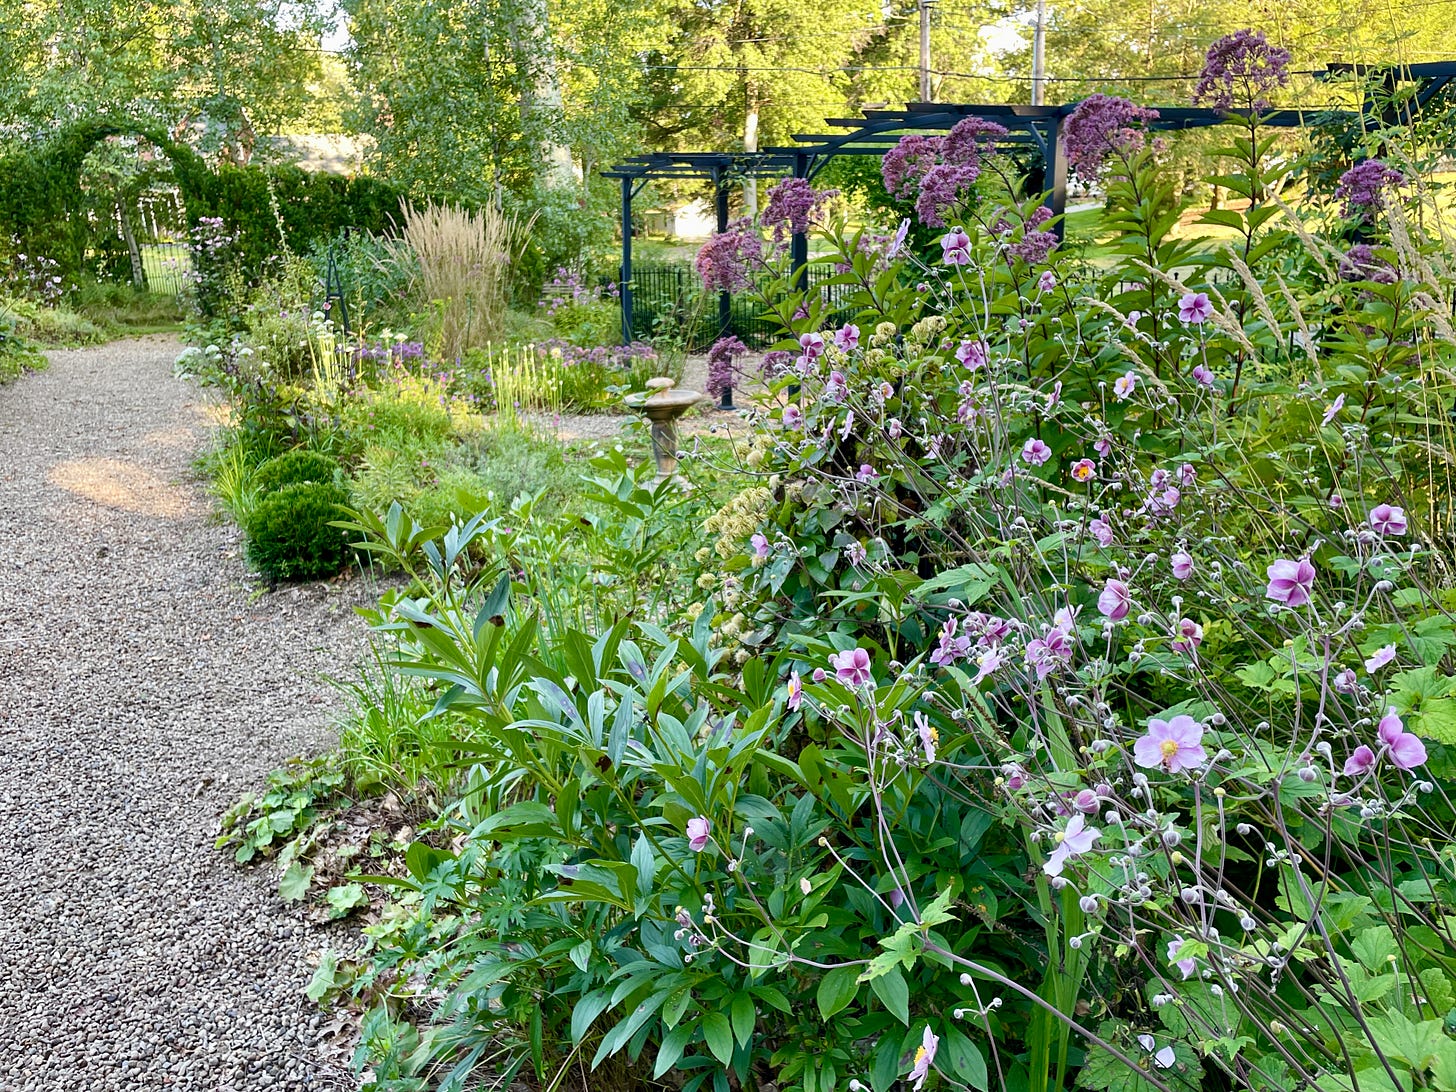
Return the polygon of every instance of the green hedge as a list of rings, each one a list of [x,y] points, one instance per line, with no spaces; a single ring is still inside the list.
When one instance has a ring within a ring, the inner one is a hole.
[[[386,229],[390,216],[398,213],[401,190],[375,178],[307,173],[293,166],[271,168],[226,166],[214,170],[201,157],[157,127],[123,120],[94,119],[70,125],[49,139],[0,157],[0,238],[14,237],[22,251],[56,259],[64,276],[75,277],[81,272],[92,240],[79,179],[83,161],[97,143],[115,134],[144,137],[168,156],[186,209],[188,224],[194,227],[202,217],[220,217],[239,237],[238,248],[246,271],[252,274],[279,248],[278,220],[280,216],[289,246],[301,252],[348,226],[376,232]],[[277,198],[277,217],[269,193],[270,178]]]

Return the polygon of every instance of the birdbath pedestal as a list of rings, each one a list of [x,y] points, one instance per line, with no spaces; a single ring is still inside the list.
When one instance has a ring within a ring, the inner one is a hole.
[[[658,480],[666,480],[674,476],[678,462],[678,420],[686,411],[704,400],[704,396],[698,391],[675,388],[673,379],[666,377],[657,377],[647,381],[648,392],[631,394],[625,397],[626,405],[648,418],[654,458],[658,469]]]

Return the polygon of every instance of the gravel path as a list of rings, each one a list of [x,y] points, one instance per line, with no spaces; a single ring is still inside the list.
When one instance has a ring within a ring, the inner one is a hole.
[[[219,813],[286,756],[326,746],[323,671],[340,672],[355,658],[360,637],[349,608],[360,584],[257,594],[242,561],[238,531],[218,521],[189,470],[207,430],[206,399],[171,375],[176,340],[151,338],[51,354],[51,369],[0,389],[0,903],[0,1024],[8,1041],[0,1061],[2,1090],[317,1089],[344,1087],[341,1073],[316,1062],[320,1017],[302,995],[308,954],[324,942],[275,898],[272,872],[241,872],[211,846]]]

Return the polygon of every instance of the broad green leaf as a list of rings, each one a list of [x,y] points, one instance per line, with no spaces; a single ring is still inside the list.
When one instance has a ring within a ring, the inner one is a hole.
[[[859,983],[859,968],[854,966],[836,968],[826,973],[819,983],[816,998],[821,1017],[826,1021],[849,1005],[857,994]]]
[[[279,896],[287,902],[301,901],[306,897],[314,874],[314,867],[295,860],[288,867],[279,882]]]
[[[725,1066],[731,1063],[734,1046],[732,1029],[728,1018],[721,1013],[710,1013],[704,1017],[701,1025],[706,1043],[715,1057]]]

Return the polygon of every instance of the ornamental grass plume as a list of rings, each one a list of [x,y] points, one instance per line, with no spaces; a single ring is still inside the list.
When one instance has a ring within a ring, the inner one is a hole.
[[[457,362],[466,350],[501,340],[509,300],[512,272],[529,238],[536,215],[524,218],[488,205],[476,212],[460,206],[430,202],[417,206],[401,200],[400,244],[413,253],[417,263],[413,288],[421,302],[438,306],[438,329],[442,358],[448,363]]]

